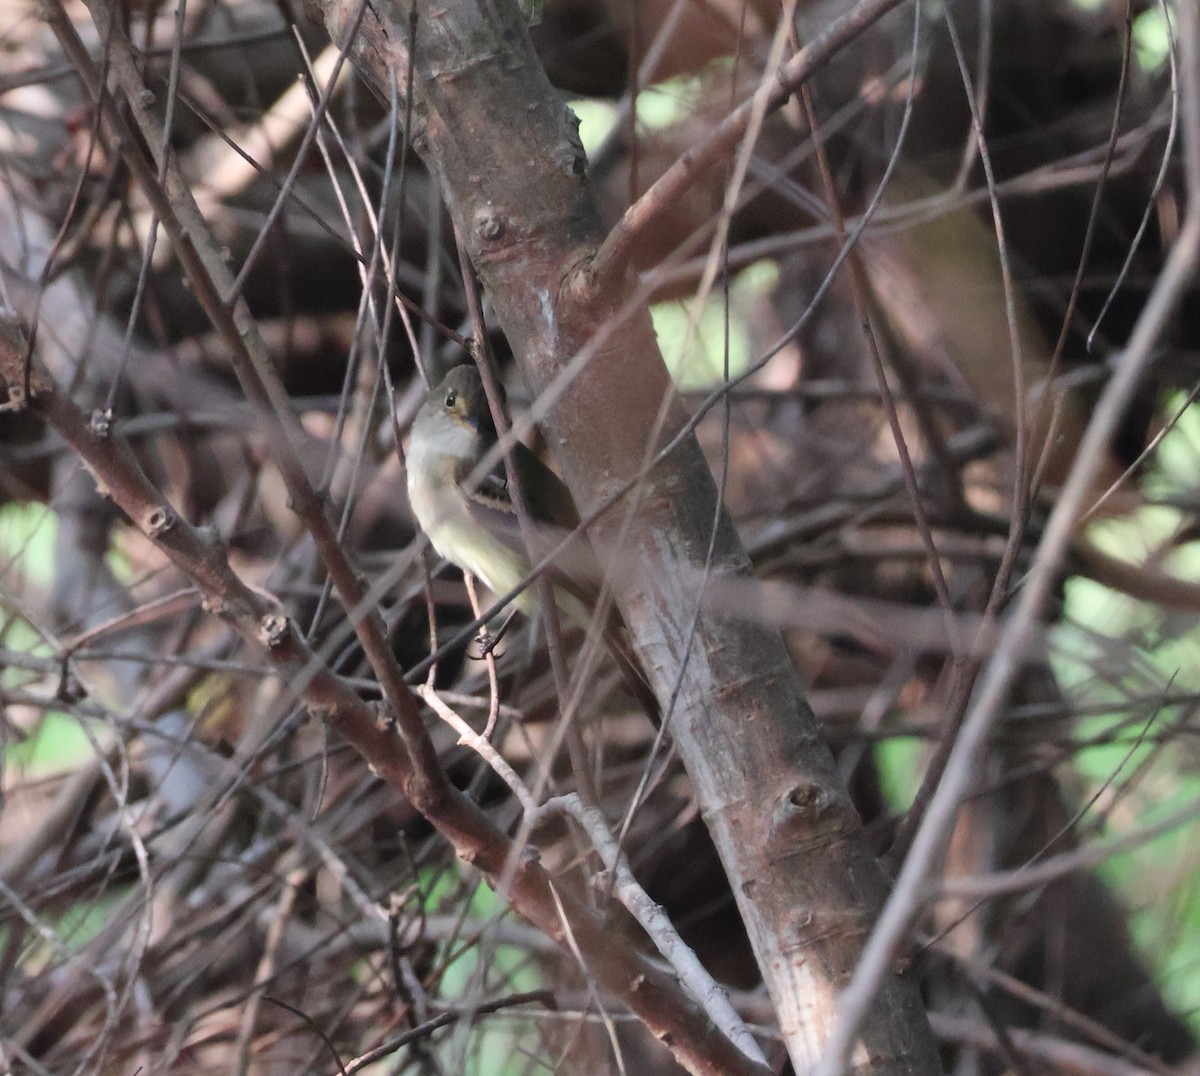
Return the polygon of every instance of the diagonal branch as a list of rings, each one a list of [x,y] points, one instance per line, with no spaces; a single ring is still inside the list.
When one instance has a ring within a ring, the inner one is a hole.
[[[777,630],[712,605],[709,584],[732,578],[752,588],[749,563],[674,391],[635,277],[615,257],[610,271],[588,272],[605,240],[574,119],[544,75],[514,0],[445,0],[435,8],[394,0],[370,9],[354,35],[355,0],[325,0],[325,19],[334,40],[345,44],[381,101],[392,102],[399,86],[412,86],[405,102],[414,147],[439,180],[449,209],[534,396],[553,400],[543,425],[583,517],[599,512],[588,533],[610,561],[609,581],[664,714],[732,888],[797,1072],[815,1063],[832,1021],[837,994],[859,961],[861,947],[887,888]],[[863,1072],[937,1072],[936,1052],[915,983],[892,973],[871,1018],[858,1065]],[[808,72],[899,0],[866,0],[837,32],[824,37],[791,72]]]
[[[411,702],[417,733],[428,744],[410,755],[389,715],[363,700],[308,647],[292,619],[276,603],[249,587],[231,568],[220,543],[205,538],[180,516],[145,475],[127,445],[103,423],[93,423],[37,366],[27,363],[28,347],[14,323],[0,321],[0,394],[8,398],[4,410],[29,410],[53,428],[88,467],[100,489],[202,591],[205,607],[228,623],[244,640],[263,651],[280,678],[312,712],[345,738],[398,794],[407,797],[452,845],[457,855],[498,886],[507,880],[506,899],[518,911],[564,948],[570,937],[603,988],[620,998],[672,1051],[679,1063],[692,1073],[761,1075],[767,1070],[746,1058],[684,997],[677,983],[626,944],[620,944],[609,927],[593,914],[568,880],[551,878],[535,857],[523,855],[474,802],[453,787],[438,766],[415,700]],[[415,770],[426,756],[435,758],[434,771],[421,773]]]
[[[861,0],[854,7],[833,21],[810,42],[781,67],[775,79],[765,82],[756,93],[727,115],[703,143],[687,151],[631,206],[605,239],[589,269],[592,279],[597,280],[619,277],[626,269],[637,238],[659,215],[674,208],[680,199],[704,174],[706,170],[730,152],[752,124],[759,112],[770,112],[779,108],[804,84],[836,54],[904,0]]]
[[[1158,354],[1158,345],[1168,321],[1200,267],[1200,15],[1194,2],[1179,5],[1180,94],[1183,116],[1186,213],[1175,243],[1086,428],[1071,472],[1054,507],[1019,598],[1006,623],[960,731],[941,782],[930,804],[883,912],[865,948],[863,958],[839,1004],[837,1023],[817,1072],[822,1076],[834,1076],[843,1071],[860,1025],[869,1018],[876,992],[923,906],[922,895],[927,879],[944,853],[962,800],[978,770],[989,734],[1020,667],[1022,655],[1037,628],[1040,613],[1051,594],[1061,564],[1105,458],[1105,452],[1137,386]]]

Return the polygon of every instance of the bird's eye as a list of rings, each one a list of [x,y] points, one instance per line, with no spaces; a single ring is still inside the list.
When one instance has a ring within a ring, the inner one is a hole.
[[[449,409],[454,407],[457,401],[457,391],[451,388],[448,392],[445,398],[445,406]]]

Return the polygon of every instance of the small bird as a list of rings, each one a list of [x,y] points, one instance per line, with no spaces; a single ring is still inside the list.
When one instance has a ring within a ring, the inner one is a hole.
[[[406,460],[408,493],[415,517],[438,553],[484,582],[496,595],[504,595],[526,579],[532,566],[574,535],[549,570],[558,607],[572,622],[586,629],[599,597],[603,575],[586,535],[579,528],[579,514],[567,486],[524,445],[517,442],[511,452],[531,524],[524,533],[511,497],[504,459],[473,485],[468,480],[498,439],[479,371],[471,364],[455,366],[429,394],[413,422]],[[614,604],[605,622],[605,638],[633,695],[657,722],[658,702],[628,642],[628,630]],[[535,583],[513,600],[522,613],[534,617],[540,608],[539,588]]]

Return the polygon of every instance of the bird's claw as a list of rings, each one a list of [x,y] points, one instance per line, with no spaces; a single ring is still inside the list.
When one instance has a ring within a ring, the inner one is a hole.
[[[473,640],[479,648],[479,656],[469,655],[473,660],[485,660],[490,656],[497,659],[503,656],[503,652],[496,652],[496,648],[501,640],[501,636],[493,634],[484,627]]]
[[[503,656],[503,652],[497,653],[496,648],[505,635],[513,619],[514,612],[510,611],[496,633],[492,634],[486,626],[482,627],[474,640],[480,649],[480,656],[473,660],[484,660],[490,656],[497,658]]]

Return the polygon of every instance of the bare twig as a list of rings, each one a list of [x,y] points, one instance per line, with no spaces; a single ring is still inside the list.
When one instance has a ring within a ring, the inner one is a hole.
[[[542,817],[563,813],[574,819],[584,831],[611,877],[612,892],[626,909],[635,917],[684,984],[703,1006],[713,1020],[748,1057],[765,1064],[766,1059],[756,1041],[730,1003],[724,991],[703,966],[692,949],[684,943],[665,912],[636,881],[608,828],[603,816],[597,809],[586,806],[577,795],[564,795],[545,801],[539,812]]]
[[[541,865],[522,856],[484,813],[448,783],[415,704],[411,702],[413,729],[425,743],[415,756],[406,752],[392,722],[336,676],[310,650],[291,619],[266,597],[248,587],[231,569],[220,546],[204,539],[170,506],[143,473],[125,444],[106,429],[98,429],[34,366],[26,376],[26,347],[11,325],[0,325],[0,371],[11,408],[25,407],[46,420],[87,464],[100,486],[129,517],[202,590],[207,607],[222,616],[247,641],[264,651],[284,682],[306,705],[346,738],[394,789],[420,807],[462,856],[496,882],[507,881],[502,891],[513,906],[562,944],[578,946],[592,975],[643,1017],[646,1025],[670,1041],[674,1054],[689,1071],[714,1075],[719,1072],[762,1073],[762,1067],[748,1060],[680,995],[678,986],[626,945],[620,945],[579,899],[551,880]],[[417,771],[422,757],[431,757],[433,770],[422,775]]]
[[[984,673],[973,704],[964,721],[944,775],[889,898],[865,948],[857,970],[839,1002],[837,1022],[817,1071],[819,1076],[835,1076],[845,1068],[861,1020],[921,910],[924,882],[940,861],[961,800],[975,776],[986,741],[1047,598],[1114,431],[1135,388],[1155,356],[1156,345],[1169,318],[1200,264],[1200,18],[1194,4],[1182,4],[1177,10],[1179,20],[1180,80],[1187,206],[1183,226],[1088,425],[1070,475],[1053,510],[1020,597],[1004,629],[996,651]]]
[[[518,1005],[537,1004],[553,1009],[557,1007],[553,992],[546,990],[536,990],[516,994],[472,1005],[469,1010],[461,1012],[446,1012],[392,1039],[366,1054],[352,1060],[343,1070],[348,1076],[420,1039],[427,1037],[438,1030],[466,1018],[472,1019]]]
[[[832,22],[818,36],[781,68],[773,83],[766,83],[749,99],[723,120],[703,144],[688,151],[628,210],[606,239],[589,268],[589,274],[596,279],[619,275],[626,267],[636,239],[652,220],[672,206],[698,179],[706,169],[731,150],[759,113],[781,107],[801,85],[843,48],[904,0],[861,0],[856,6]]]

